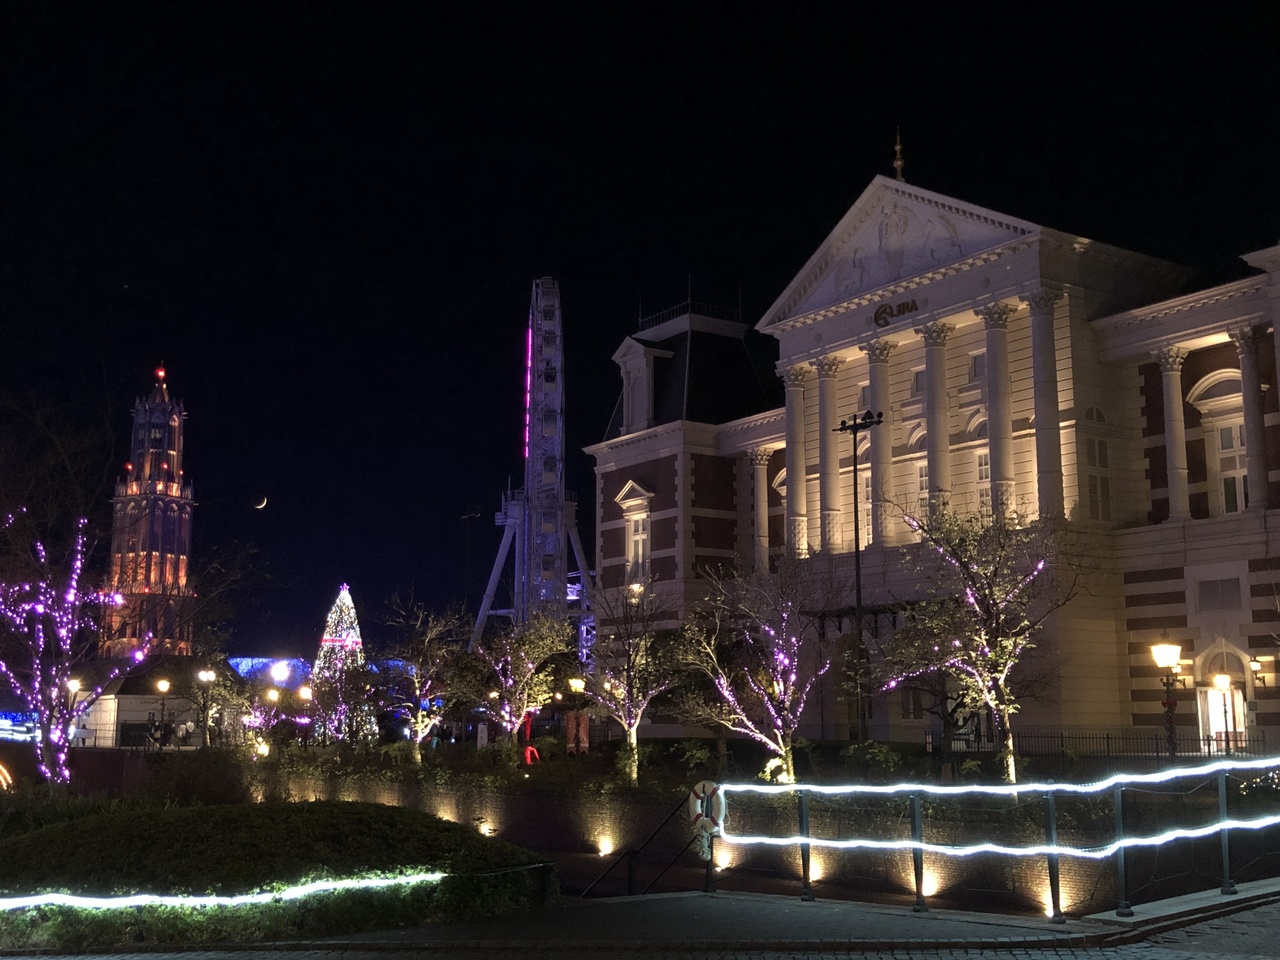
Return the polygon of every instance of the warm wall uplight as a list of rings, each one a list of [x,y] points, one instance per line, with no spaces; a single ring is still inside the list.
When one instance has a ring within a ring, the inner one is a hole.
[[[715,863],[717,871],[722,871],[729,868],[732,863],[732,854],[726,844],[721,844],[717,849],[715,855]]]
[[[1174,670],[1178,665],[1181,653],[1181,645],[1172,643],[1159,643],[1151,645],[1151,653],[1158,668],[1165,670]]]
[[[597,841],[599,856],[604,857],[608,856],[614,852],[614,843],[612,838],[608,836],[600,836]]]
[[[938,876],[934,871],[926,869],[923,874],[921,892],[924,897],[932,897],[937,894],[940,885]]]

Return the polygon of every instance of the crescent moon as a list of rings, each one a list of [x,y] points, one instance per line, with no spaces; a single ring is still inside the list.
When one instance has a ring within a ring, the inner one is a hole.
[[[266,507],[268,501],[265,495],[261,503],[254,506],[254,509],[260,510]]]

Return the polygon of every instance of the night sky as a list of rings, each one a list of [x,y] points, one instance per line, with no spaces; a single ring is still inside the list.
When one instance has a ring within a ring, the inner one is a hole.
[[[532,280],[547,274],[560,280],[564,308],[571,477],[590,525],[591,464],[580,448],[601,438],[621,385],[611,354],[639,317],[694,298],[742,308],[754,323],[876,174],[890,174],[895,127],[901,126],[907,181],[1020,218],[1230,275],[1239,254],[1280,242],[1280,75],[1276,8],[1116,4],[1104,15],[1058,4],[1033,24],[1029,5],[734,4],[118,3],[5,5],[0,12],[0,309],[5,339],[4,391],[23,398],[114,396],[122,446],[132,404],[161,360],[188,412],[187,476],[196,484],[196,549],[254,541],[274,578],[236,628],[236,652],[311,654],[339,583],[350,582],[367,640],[384,635],[385,599],[410,587],[435,607],[479,598],[500,536],[492,521],[504,487],[520,482],[523,339]]]

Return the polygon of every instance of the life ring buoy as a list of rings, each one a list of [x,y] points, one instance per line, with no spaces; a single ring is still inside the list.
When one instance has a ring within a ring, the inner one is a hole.
[[[712,781],[701,781],[692,788],[688,800],[688,809],[690,822],[694,829],[710,835],[718,834],[726,819],[726,800],[719,784]]]

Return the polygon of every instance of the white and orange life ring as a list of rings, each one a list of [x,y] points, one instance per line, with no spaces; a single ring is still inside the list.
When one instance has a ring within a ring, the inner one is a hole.
[[[726,815],[726,800],[719,784],[709,780],[699,782],[692,788],[688,800],[688,807],[690,822],[694,829],[710,835],[716,835],[723,825]]]

